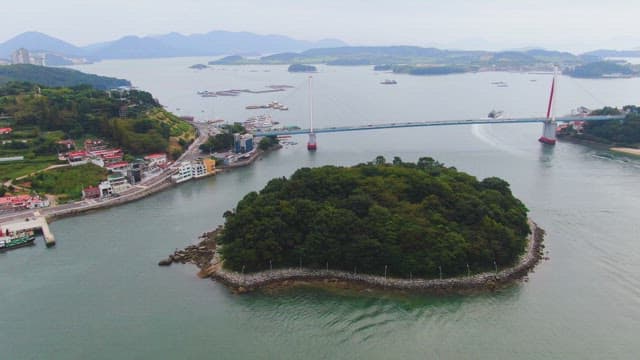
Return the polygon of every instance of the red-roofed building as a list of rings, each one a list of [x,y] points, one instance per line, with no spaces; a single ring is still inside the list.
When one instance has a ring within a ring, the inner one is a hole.
[[[0,128],[0,135],[8,134],[12,132],[13,130],[12,128],[8,127],[2,127],[4,128]]]
[[[88,162],[87,159],[87,153],[84,151],[72,151],[67,154],[68,162],[73,166],[85,164]]]
[[[82,193],[83,199],[91,199],[100,198],[101,196],[101,192],[99,188],[94,186],[90,186],[83,189]]]
[[[154,154],[151,154],[144,157],[144,160],[148,163],[149,167],[161,167],[167,164],[167,155],[163,153],[158,153]]]
[[[49,201],[45,199],[41,199],[39,196],[21,195],[15,195],[13,196],[8,196],[0,197],[0,210],[17,210],[38,208],[45,207],[49,206]]]
[[[127,162],[115,162],[105,166],[106,169],[113,171],[125,170],[126,169],[129,167],[129,163]]]

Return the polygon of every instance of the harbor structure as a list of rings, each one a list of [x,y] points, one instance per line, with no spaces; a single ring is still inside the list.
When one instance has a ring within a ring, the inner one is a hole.
[[[0,227],[5,234],[17,234],[32,231],[41,232],[44,238],[46,246],[50,247],[55,245],[55,238],[48,225],[47,220],[36,211],[33,216],[28,216],[25,220],[14,222],[4,223],[0,225]]]

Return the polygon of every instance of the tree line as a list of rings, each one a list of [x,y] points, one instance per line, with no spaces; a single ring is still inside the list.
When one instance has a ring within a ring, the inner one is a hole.
[[[445,166],[428,157],[420,158],[417,163],[407,163],[396,157],[390,164],[381,155],[372,162],[351,167],[300,168],[289,178],[273,178],[261,191],[248,193],[233,210],[225,213],[225,227],[219,239],[225,267],[238,271],[259,271],[274,267],[295,267],[299,266],[336,269],[382,275],[386,268],[389,274],[401,277],[438,277],[441,271],[448,276],[466,274],[469,269],[475,272],[513,264],[523,252],[529,230],[526,207],[512,195],[508,183],[492,176],[479,182],[475,177]]]
[[[39,139],[40,132],[63,131],[64,137],[76,139],[86,136],[94,136],[108,140],[123,148],[127,152],[137,154],[168,151],[171,136],[178,130],[180,136],[185,129],[177,118],[163,110],[158,102],[147,92],[136,90],[118,90],[102,91],[87,85],[81,85],[68,88],[54,88],[44,87],[24,82],[11,82],[0,88],[0,113],[10,117],[15,128],[35,131]],[[55,147],[49,147],[55,154]]]

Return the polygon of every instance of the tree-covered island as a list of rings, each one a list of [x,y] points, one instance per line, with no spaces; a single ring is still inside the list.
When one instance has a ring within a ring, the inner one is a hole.
[[[475,177],[443,165],[428,157],[420,158],[417,163],[404,163],[397,157],[389,164],[380,155],[374,162],[350,167],[299,168],[290,178],[274,178],[259,192],[251,192],[242,199],[234,210],[225,213],[225,226],[217,240],[222,246],[220,251],[226,270],[253,272],[279,268],[298,267],[339,270],[405,278],[413,277],[437,278],[441,273],[448,277],[493,270],[515,264],[523,252],[530,230],[527,220],[527,208],[511,193],[508,182],[492,176],[479,182]]]

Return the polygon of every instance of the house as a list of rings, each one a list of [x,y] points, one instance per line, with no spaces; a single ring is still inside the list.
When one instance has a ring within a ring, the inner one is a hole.
[[[11,133],[13,130],[12,128],[8,127],[4,127],[0,128],[0,135],[3,135]]]
[[[128,162],[115,162],[105,165],[105,169],[115,172],[125,172],[129,169],[130,165]]]
[[[0,197],[0,211],[4,211],[19,210],[39,208],[48,207],[50,204],[47,198],[43,199],[38,196],[24,195],[14,195],[12,196],[8,196]]]
[[[112,189],[112,193],[114,193],[118,194],[123,192],[127,190],[131,186],[127,180],[124,174],[116,173],[109,176],[108,177],[108,181],[110,184]]]
[[[75,166],[80,165],[87,164],[88,160],[87,154],[86,151],[73,151],[68,153],[67,158],[68,161],[70,165]]]
[[[144,159],[148,164],[149,168],[156,167],[160,167],[163,165],[167,164],[167,155],[163,153],[154,153],[156,154],[151,154],[144,157]]]
[[[110,182],[108,181],[102,181],[98,186],[98,187],[100,191],[100,197],[102,198],[107,196],[111,196],[113,193],[113,189]]]
[[[85,199],[96,199],[101,197],[101,193],[99,188],[95,186],[91,186],[84,188],[82,191],[82,198]]]

